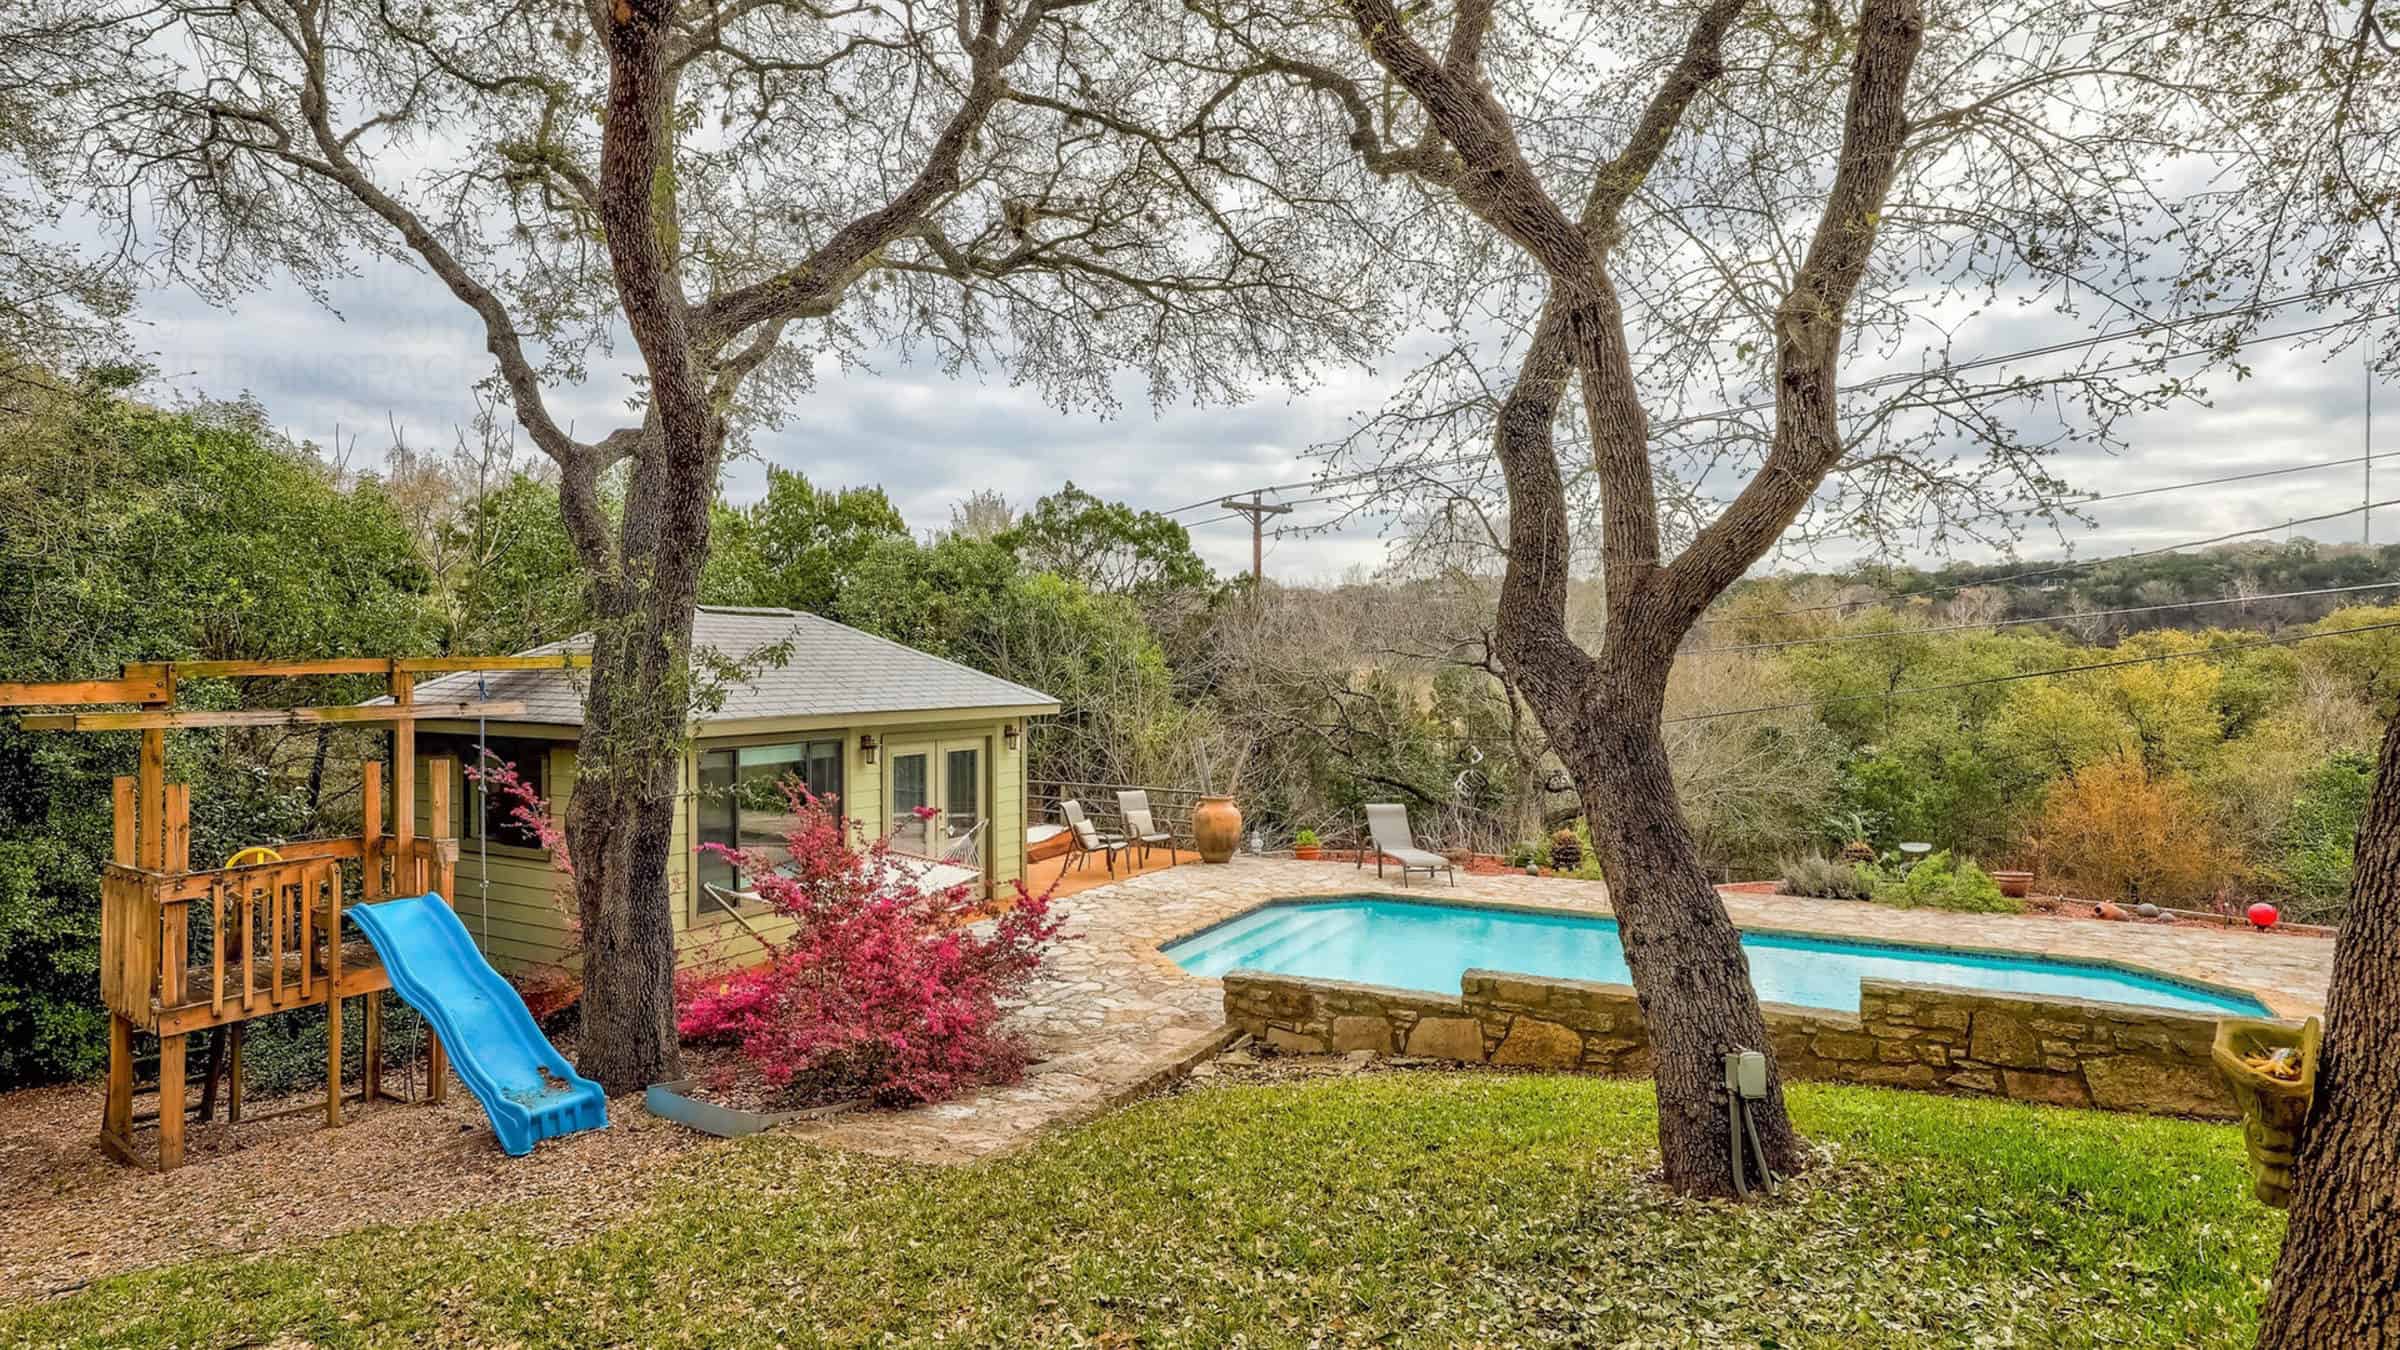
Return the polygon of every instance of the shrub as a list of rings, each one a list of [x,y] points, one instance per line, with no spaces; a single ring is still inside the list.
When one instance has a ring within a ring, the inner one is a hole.
[[[2053,784],[2031,842],[2042,873],[2073,893],[2096,900],[2185,904],[2210,898],[2229,881],[2235,867],[2207,804],[2178,777],[2151,775],[2139,757],[2127,752],[2096,762]]]
[[[1848,862],[1812,854],[1802,857],[1785,859],[1781,864],[1781,891],[1786,894],[1826,899],[1863,900],[1870,898],[1871,885],[1858,866]]]
[[[1317,832],[1309,828],[1302,828],[1294,835],[1294,843],[1296,847],[1319,847],[1321,840]]]
[[[690,1039],[731,1043],[769,1086],[801,1088],[826,1097],[866,1096],[891,1106],[940,1100],[980,1083],[1015,1081],[1027,1060],[1021,1039],[1002,1027],[1003,1002],[1025,988],[1060,935],[1063,919],[1051,915],[1047,893],[1036,897],[1019,884],[1014,905],[991,919],[964,886],[922,891],[890,857],[888,839],[860,851],[849,839],[849,825],[828,804],[792,785],[793,821],[786,859],[709,846],[743,870],[765,902],[795,925],[762,966],[721,977],[685,979],[678,1031]]]
[[[2021,913],[2024,902],[2004,895],[1993,879],[1971,859],[1954,860],[1948,850],[1934,852],[1911,868],[1869,866],[1859,869],[1874,902],[1899,908],[1928,908],[1967,913]]]
[[[2344,751],[2318,767],[2303,782],[2277,840],[2273,872],[2292,899],[2295,919],[2336,919],[2348,898],[2357,832],[2374,785],[2374,760],[2367,754]]]

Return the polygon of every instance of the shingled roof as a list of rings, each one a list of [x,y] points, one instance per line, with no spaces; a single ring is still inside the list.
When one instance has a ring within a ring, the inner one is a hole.
[[[701,606],[695,611],[693,645],[735,663],[744,662],[762,649],[790,640],[792,654],[784,663],[762,665],[745,681],[727,686],[722,707],[701,719],[708,724],[758,719],[983,709],[1054,712],[1058,702],[1050,695],[812,614],[782,609]],[[445,675],[418,685],[418,699],[425,702],[522,702],[526,712],[505,714],[508,721],[581,725],[586,677],[582,672],[515,671]],[[533,649],[530,655],[589,649],[589,633]]]

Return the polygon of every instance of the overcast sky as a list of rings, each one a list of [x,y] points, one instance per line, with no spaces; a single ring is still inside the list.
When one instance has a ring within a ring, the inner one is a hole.
[[[1071,479],[1096,494],[1162,510],[1257,486],[1306,480],[1317,467],[1305,454],[1378,402],[1395,371],[1331,370],[1321,388],[1300,398],[1275,390],[1239,407],[1149,409],[1138,396],[1114,419],[1056,412],[1000,373],[952,381],[936,369],[895,364],[875,371],[834,372],[759,445],[765,458],[828,485],[879,483],[918,530],[945,525],[950,502],[983,487],[1023,504]],[[490,370],[477,329],[462,306],[424,276],[380,261],[332,288],[325,305],[292,287],[252,295],[234,309],[216,309],[181,291],[154,291],[144,298],[138,340],[160,369],[159,392],[225,398],[248,392],[293,436],[352,447],[353,467],[372,467],[388,444],[394,421],[418,444],[444,443],[471,414],[470,387]],[[2361,453],[2363,390],[2358,356],[2272,343],[2255,350],[2253,379],[2215,381],[2212,406],[2151,415],[2126,428],[2132,448],[2120,457],[2059,458],[2056,471],[2080,490],[2109,493],[2256,469],[2351,458]],[[2359,465],[2229,487],[2169,493],[2092,508],[2099,529],[2077,532],[2080,557],[2130,551],[2341,509],[2361,501]],[[1385,544],[1371,525],[1269,540],[1269,573],[1289,581],[1323,579],[1381,563]],[[626,386],[624,363],[555,398],[554,411],[585,435],[620,422]],[[2067,321],[2021,316],[1958,343],[1959,356],[2083,335]],[[1219,520],[1194,531],[1199,549],[1222,571],[1248,568],[1249,530],[1241,520]],[[2378,451],[2400,447],[2400,389],[2380,389]],[[761,491],[764,467],[753,460],[732,466],[727,492],[738,501]],[[2358,539],[2358,516],[2303,529],[2321,538]],[[2400,497],[2400,459],[2383,465],[2377,498]],[[1336,508],[1318,504],[1284,519],[1294,524],[1327,518]],[[2400,508],[2392,508],[2377,535],[2400,540]],[[2056,541],[2033,540],[2027,554],[2055,556]],[[1193,524],[1222,513],[1200,509],[1179,517]]]

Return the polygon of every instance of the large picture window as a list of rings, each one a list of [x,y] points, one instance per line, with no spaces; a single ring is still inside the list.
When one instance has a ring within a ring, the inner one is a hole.
[[[795,823],[785,785],[795,779],[820,797],[838,797],[842,791],[843,740],[837,738],[702,750],[699,763],[697,844],[717,844],[777,860],[786,855],[784,843]],[[727,913],[727,908],[709,889],[712,885],[726,892],[748,889],[744,877],[726,859],[704,851],[699,858],[697,909],[703,915]]]

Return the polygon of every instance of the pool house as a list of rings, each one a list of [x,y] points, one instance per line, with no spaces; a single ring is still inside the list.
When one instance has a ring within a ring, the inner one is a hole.
[[[757,955],[748,934],[773,930],[754,902],[739,899],[751,880],[699,847],[711,843],[773,853],[792,821],[781,783],[795,777],[816,793],[836,797],[862,843],[888,835],[897,853],[968,863],[985,894],[1025,876],[1026,794],[1024,749],[1027,720],[1057,713],[1058,701],[1034,690],[815,615],[790,610],[702,606],[695,614],[693,642],[742,672],[725,683],[715,709],[695,718],[681,763],[668,887],[681,959],[687,964]],[[504,969],[558,963],[571,947],[568,884],[501,794],[481,794],[465,774],[483,746],[518,770],[563,821],[574,783],[586,678],[581,672],[543,670],[443,677],[418,686],[420,701],[507,706],[505,717],[418,722],[419,763],[452,761],[449,834],[460,841],[453,906],[488,957]],[[430,827],[431,784],[421,771],[416,794],[420,826]],[[582,635],[532,653],[587,649],[590,637]]]

